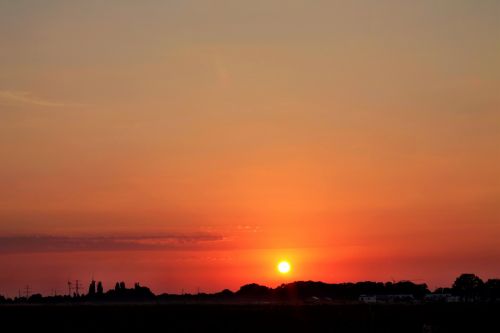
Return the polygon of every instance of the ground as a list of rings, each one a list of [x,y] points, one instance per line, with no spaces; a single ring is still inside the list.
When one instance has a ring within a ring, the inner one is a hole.
[[[82,332],[247,332],[407,332],[500,332],[500,304],[391,304],[383,305],[351,304],[317,305],[223,304],[153,304],[145,305],[120,305],[0,305],[0,331]]]

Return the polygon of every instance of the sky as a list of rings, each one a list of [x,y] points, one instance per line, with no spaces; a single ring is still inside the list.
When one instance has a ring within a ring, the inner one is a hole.
[[[231,1],[33,0],[0,1],[0,268],[0,294],[14,296],[28,284],[34,293],[65,293],[67,280],[89,282],[92,276],[111,289],[116,281],[140,282],[156,292],[212,292],[253,282],[273,287],[299,279],[330,282],[410,280],[436,287],[450,285],[460,273],[474,272],[484,279],[500,277],[500,3],[495,0],[390,1],[276,0]],[[275,267],[280,260],[290,260],[292,271],[280,276]]]

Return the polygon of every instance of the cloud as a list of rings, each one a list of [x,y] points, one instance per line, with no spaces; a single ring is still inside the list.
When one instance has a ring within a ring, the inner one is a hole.
[[[26,105],[57,108],[62,107],[80,107],[87,106],[84,104],[70,103],[66,103],[58,102],[37,97],[32,94],[28,92],[20,91],[0,90],[0,104],[15,105]]]
[[[42,235],[44,236],[0,236],[0,254],[19,253],[63,252],[109,251],[175,250],[188,250],[204,249],[209,245],[223,240],[223,236],[206,233],[194,233],[192,234],[175,234],[153,235],[131,236],[92,236],[88,237],[58,236]]]

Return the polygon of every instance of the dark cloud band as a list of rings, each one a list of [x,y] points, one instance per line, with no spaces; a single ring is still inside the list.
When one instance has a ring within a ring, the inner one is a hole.
[[[0,236],[0,254],[17,253],[56,252],[105,251],[127,251],[150,250],[201,249],[215,242],[222,241],[223,236],[205,233],[196,233],[194,234],[180,234],[132,236],[102,236],[84,237],[62,236]]]

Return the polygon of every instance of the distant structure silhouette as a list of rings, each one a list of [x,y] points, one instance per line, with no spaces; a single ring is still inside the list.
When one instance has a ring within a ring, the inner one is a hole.
[[[71,296],[72,294],[72,285],[71,281],[68,280],[67,284],[68,288],[68,296]]]
[[[78,279],[77,281],[76,279],[75,284],[75,296],[78,296],[76,297],[80,296],[80,289],[81,285]]]
[[[25,295],[26,299],[28,299],[30,295],[31,289],[29,285],[26,285],[25,290]]]

